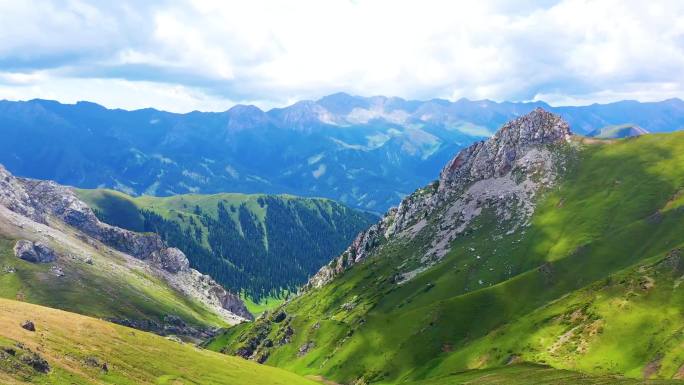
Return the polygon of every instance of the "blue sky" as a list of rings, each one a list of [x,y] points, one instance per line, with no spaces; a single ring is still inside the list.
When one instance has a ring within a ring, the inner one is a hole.
[[[0,0],[0,99],[21,100],[39,97],[69,102],[89,100],[111,107],[132,108],[152,107],[181,112],[195,110],[224,110],[237,103],[252,103],[264,108],[285,105],[297,100],[316,98],[339,91],[368,96],[380,94],[414,99],[459,98],[523,101],[544,100],[553,104],[582,104],[629,99],[648,101],[684,96],[684,1],[578,1],[552,1],[344,0],[158,1]]]

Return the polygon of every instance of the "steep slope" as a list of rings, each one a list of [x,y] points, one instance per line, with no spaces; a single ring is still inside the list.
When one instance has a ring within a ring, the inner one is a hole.
[[[70,189],[51,182],[16,178],[0,167],[0,296],[44,305],[108,319],[160,333],[202,336],[213,327],[236,323],[251,317],[241,300],[221,287],[208,276],[203,275],[190,268],[187,258],[180,250],[166,247],[160,237],[154,234],[133,232],[101,223],[86,204],[79,200]]]
[[[680,328],[682,324],[680,248],[684,243],[684,194],[684,134],[646,135],[628,140],[596,141],[571,136],[567,123],[555,115],[538,109],[503,126],[493,138],[465,149],[443,168],[439,181],[411,195],[355,241],[346,252],[323,268],[310,282],[303,294],[255,323],[232,328],[212,342],[209,347],[304,373],[317,373],[344,383],[421,383],[466,370],[504,367],[519,362],[532,362],[599,375],[619,375],[637,378],[680,378],[684,361]]]
[[[294,291],[331,258],[340,254],[359,232],[366,229],[377,220],[376,216],[351,209],[329,199],[305,198],[283,195],[248,195],[240,194],[184,195],[162,198],[147,196],[134,198],[112,190],[77,190],[77,194],[94,209],[97,216],[104,222],[131,230],[158,233],[169,245],[180,248],[188,256],[192,267],[210,275],[223,285],[235,292],[240,292],[256,302],[266,297],[279,295],[285,290]]]
[[[285,371],[255,364],[244,360],[210,352],[154,335],[71,313],[4,299],[0,299],[0,383],[9,385],[24,384],[84,385],[89,384],[149,385],[156,384],[222,384],[229,385],[242,384],[265,385],[314,385],[314,382]],[[19,327],[26,320],[32,320],[36,330],[32,332]]]
[[[499,126],[538,107],[550,109],[568,120],[580,134],[606,126],[628,124],[638,125],[651,132],[673,131],[684,127],[684,102],[675,99],[652,103],[631,101],[578,107],[551,107],[542,102],[523,103],[459,100],[453,102],[439,99],[416,101],[392,97],[362,97],[339,93],[313,101],[302,101],[287,107],[264,111],[252,106],[236,106],[225,112],[177,114],[149,109],[135,111],[111,110],[86,101],[71,105],[44,100],[21,102],[0,101],[0,162],[17,175],[50,180],[83,188],[112,188],[133,195],[143,194],[165,196],[189,193],[217,193],[226,191],[248,193],[290,194],[331,198],[353,207],[382,213],[420,186],[429,183],[454,153],[481,138],[490,136]]]

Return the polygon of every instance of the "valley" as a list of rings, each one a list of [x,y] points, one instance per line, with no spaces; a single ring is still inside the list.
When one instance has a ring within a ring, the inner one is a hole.
[[[51,182],[19,178],[2,169],[0,188],[0,302],[13,323],[0,338],[6,345],[4,379],[10,383],[120,383],[221,383],[242,382],[243,370],[263,383],[416,384],[527,384],[533,377],[538,384],[676,383],[683,377],[680,283],[684,268],[681,249],[684,173],[684,135],[680,132],[615,139],[577,137],[560,116],[538,109],[504,124],[493,137],[462,150],[445,165],[437,180],[410,194],[381,218],[326,199],[279,195],[223,193],[136,197],[108,189],[74,189]],[[55,315],[98,330],[126,331],[134,337],[115,352],[88,341],[80,331],[65,334]],[[190,366],[137,368],[131,345],[148,352],[170,343],[179,360],[198,360]],[[17,316],[51,327],[46,340],[25,340]],[[95,356],[68,353],[71,345],[87,344]],[[224,376],[203,370],[204,360],[227,371]],[[73,312],[62,313],[27,303]]]
[[[179,195],[168,197],[131,197],[119,192],[107,190],[76,190],[77,194],[89,205],[103,222],[133,231],[157,233],[170,246],[179,248],[188,256],[191,266],[211,276],[228,289],[240,294],[258,310],[260,302],[270,299],[271,307],[283,299],[287,292],[294,292],[325,263],[343,251],[355,236],[378,219],[375,215],[351,209],[329,199],[305,198],[285,195],[241,194]]]

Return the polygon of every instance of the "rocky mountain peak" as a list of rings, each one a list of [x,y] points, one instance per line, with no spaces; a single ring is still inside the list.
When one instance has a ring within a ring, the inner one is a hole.
[[[442,259],[450,250],[452,242],[468,229],[472,222],[485,210],[493,212],[510,234],[529,225],[529,220],[534,212],[538,195],[554,185],[564,168],[564,161],[551,147],[568,143],[571,137],[569,125],[559,116],[538,108],[527,114],[519,117],[503,125],[494,136],[487,140],[476,143],[458,153],[443,169],[438,182],[429,185],[404,198],[398,207],[389,210],[383,219],[365,232],[361,233],[344,253],[312,277],[305,289],[324,285],[350,266],[364,260],[377,248],[388,240],[413,238],[419,233],[425,233],[425,246],[418,257],[421,265],[417,270],[404,272],[397,276],[397,282],[405,282],[422,270]]]
[[[445,166],[440,175],[440,190],[455,188],[455,184],[462,184],[489,178],[503,176],[511,170],[514,163],[527,153],[533,147],[567,142],[572,135],[568,123],[559,116],[541,108],[537,108],[529,113],[511,121],[503,125],[495,135],[488,140],[476,143],[463,150]]]
[[[492,141],[501,143],[504,145],[522,146],[539,145],[553,143],[568,140],[571,135],[570,126],[560,116],[547,111],[539,107],[529,113],[511,121],[503,125],[499,131],[492,137]]]

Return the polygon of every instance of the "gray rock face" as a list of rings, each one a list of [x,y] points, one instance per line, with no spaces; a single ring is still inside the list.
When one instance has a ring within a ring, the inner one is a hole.
[[[151,262],[161,269],[174,274],[183,271],[189,270],[189,261],[183,252],[176,248],[165,248],[160,250],[152,252],[150,258]]]
[[[165,247],[160,237],[155,234],[140,234],[105,224],[99,221],[91,209],[75,195],[70,188],[62,186],[50,181],[41,181],[18,178],[11,175],[5,168],[0,165],[0,204],[39,223],[48,224],[48,218],[55,218],[116,249],[139,259],[148,259],[152,253]]]
[[[236,295],[226,290],[207,275],[203,275],[199,281],[204,284],[205,291],[210,296],[217,299],[221,307],[231,313],[248,320],[253,320],[254,316],[250,313],[242,300]]]
[[[0,164],[0,204],[29,219],[49,226],[51,222],[57,220],[70,226],[90,237],[124,253],[149,263],[170,285],[213,308],[228,320],[237,322],[253,318],[240,298],[228,292],[211,278],[190,268],[188,258],[177,248],[168,248],[157,234],[142,234],[123,229],[100,222],[90,208],[76,196],[70,188],[48,181],[42,181],[18,178],[11,174]],[[15,256],[36,263],[53,262],[57,256],[47,245],[20,240],[15,247]],[[58,276],[63,276],[64,272],[57,266],[53,272]]]
[[[49,263],[53,262],[57,259],[57,255],[54,250],[39,242],[33,242],[26,240],[18,240],[14,247],[14,253],[16,257],[31,263]]]
[[[440,174],[439,191],[445,191],[461,187],[469,182],[502,176],[511,171],[513,164],[530,150],[535,147],[568,141],[571,136],[569,125],[559,116],[546,111],[538,107],[530,113],[505,124],[492,138],[486,141],[476,143],[465,149],[447,164]]]
[[[555,169],[558,165],[548,148],[569,143],[572,135],[568,124],[559,116],[538,108],[528,114],[507,123],[489,140],[476,143],[463,150],[443,168],[438,181],[409,195],[395,208],[390,209],[380,222],[359,235],[344,253],[319,270],[304,287],[304,290],[324,285],[349,267],[367,258],[380,245],[388,239],[399,236],[413,237],[427,225],[426,217],[439,213],[437,230],[431,235],[432,241],[428,246],[423,261],[427,265],[440,259],[448,251],[451,240],[463,232],[469,223],[486,207],[493,208],[502,221],[511,220],[511,212],[515,207],[521,214],[521,222],[515,226],[526,225],[525,220],[531,216],[534,210],[534,200],[538,190],[551,186],[555,180]],[[400,283],[416,275],[421,270],[405,273],[398,278]]]

